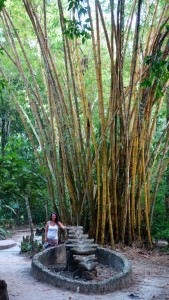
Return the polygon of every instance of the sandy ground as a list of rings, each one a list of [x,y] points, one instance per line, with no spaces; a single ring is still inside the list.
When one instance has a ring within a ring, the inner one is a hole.
[[[0,250],[0,279],[4,279],[8,286],[9,300],[43,300],[47,299],[68,300],[111,300],[109,299],[118,300],[127,300],[131,299],[150,300],[169,300],[169,255],[160,255],[157,251],[149,252],[145,250],[134,248],[125,247],[124,249],[116,249],[118,251],[126,256],[132,264],[133,278],[133,283],[130,288],[126,288],[122,290],[107,294],[97,295],[86,295],[57,288],[43,282],[40,282],[31,275],[31,258],[27,256],[20,254],[20,244],[22,237],[28,235],[26,232],[18,231],[11,237],[16,242],[16,246],[8,249]]]

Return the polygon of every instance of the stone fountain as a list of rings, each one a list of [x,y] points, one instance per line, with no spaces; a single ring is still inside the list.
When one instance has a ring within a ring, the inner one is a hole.
[[[53,247],[47,249],[35,255],[32,260],[32,272],[38,279],[49,283],[55,286],[75,291],[79,291],[85,293],[104,293],[113,291],[127,286],[131,284],[132,277],[131,266],[127,259],[123,255],[111,250],[99,247],[99,245],[94,243],[94,239],[89,239],[88,235],[83,233],[83,227],[79,226],[77,227],[72,227],[68,228],[68,237],[66,243]],[[106,277],[105,274],[105,270],[107,270]]]
[[[95,253],[99,245],[94,243],[94,239],[89,239],[87,234],[83,234],[83,227],[78,227],[68,229],[68,240],[66,244],[65,243],[66,249],[66,260],[66,264],[68,271],[73,271],[73,278],[78,277],[88,280],[92,280],[97,274],[96,267],[98,263],[96,262],[97,258],[94,253]]]

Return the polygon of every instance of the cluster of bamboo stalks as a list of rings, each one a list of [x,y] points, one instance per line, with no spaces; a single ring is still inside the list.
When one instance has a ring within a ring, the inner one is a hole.
[[[71,40],[64,34],[65,26],[65,16],[62,1],[58,0],[58,8],[63,46],[64,69],[62,73],[58,66],[48,38],[48,33],[47,3],[43,0],[43,18],[39,18],[32,0],[22,0],[26,12],[29,17],[38,44],[39,54],[46,99],[42,95],[29,56],[6,7],[1,14],[5,36],[8,46],[0,45],[18,70],[25,85],[31,116],[17,99],[16,95],[12,95],[15,103],[33,147],[40,165],[45,165],[47,171],[48,187],[53,207],[58,210],[62,221],[74,225],[83,225],[102,245],[107,238],[113,247],[115,241],[130,242],[136,238],[140,240],[146,235],[151,246],[151,225],[156,195],[160,181],[168,163],[168,144],[169,136],[167,124],[162,133],[156,148],[152,153],[151,148],[156,127],[157,118],[166,96],[165,86],[163,87],[164,96],[157,98],[156,93],[157,79],[151,86],[140,86],[144,79],[150,77],[151,67],[144,64],[144,58],[153,54],[159,49],[162,53],[162,60],[166,59],[168,54],[167,37],[168,7],[167,0],[164,6],[160,9],[160,1],[156,1],[151,20],[144,31],[142,24],[142,0],[133,1],[128,20],[126,20],[124,1],[117,1],[117,9],[113,1],[110,1],[109,26],[107,26],[102,8],[99,0],[94,1],[93,5],[87,1],[88,15],[90,20],[91,36],[90,45],[92,62],[85,74],[83,67],[80,41],[75,37]],[[94,86],[98,110],[91,107],[94,100],[92,93],[87,85],[87,73],[91,72],[94,77],[90,87]],[[109,90],[104,86],[103,65],[104,57],[102,49],[105,44],[108,66],[106,71]],[[128,75],[128,83],[124,85],[124,70],[126,62],[131,66]],[[31,77],[31,83],[24,68],[25,63]],[[99,129],[95,125],[94,114],[98,117]],[[147,3],[145,20],[151,9]],[[38,147],[42,150],[39,155]],[[22,51],[22,58],[18,55]],[[60,76],[61,72],[65,80]]]

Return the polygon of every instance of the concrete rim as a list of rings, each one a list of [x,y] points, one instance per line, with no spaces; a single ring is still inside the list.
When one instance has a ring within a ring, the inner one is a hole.
[[[50,248],[39,253],[34,256],[32,260],[32,271],[36,278],[40,279],[39,280],[47,282],[57,287],[58,287],[74,291],[78,290],[83,293],[90,294],[99,294],[111,292],[125,287],[130,285],[132,280],[132,272],[131,265],[127,259],[122,255],[114,251],[103,248],[98,248],[96,252],[96,256],[97,255],[103,256],[103,260],[105,265],[111,261],[116,260],[114,265],[115,269],[118,264],[119,273],[111,277],[100,282],[82,282],[81,280],[65,278],[59,274],[53,272],[49,270],[46,263],[51,251],[52,256],[57,256],[55,251],[62,251],[58,249],[64,248],[64,245],[58,245],[60,246]],[[43,265],[43,259],[46,262]]]

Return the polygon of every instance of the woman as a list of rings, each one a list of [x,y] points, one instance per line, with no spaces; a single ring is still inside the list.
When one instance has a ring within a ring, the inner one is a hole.
[[[54,246],[58,245],[58,233],[59,227],[63,229],[67,229],[66,228],[62,223],[58,221],[57,215],[56,213],[52,213],[50,217],[50,221],[47,222],[45,229],[45,242],[43,246],[45,248],[49,247],[50,246]]]

